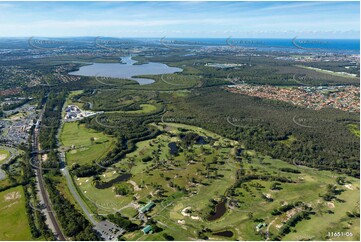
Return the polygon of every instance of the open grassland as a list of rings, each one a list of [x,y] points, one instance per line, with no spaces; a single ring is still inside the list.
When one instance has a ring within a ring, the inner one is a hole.
[[[95,130],[87,129],[84,124],[80,124],[77,122],[70,123],[65,123],[61,135],[61,141],[63,146],[68,147],[72,147],[66,154],[66,159],[68,164],[72,165],[76,163],[80,165],[91,164],[93,160],[97,160],[103,158],[114,146],[115,139],[112,137],[96,131]]]
[[[0,192],[0,240],[16,241],[23,240],[30,240],[32,239],[28,222],[25,209],[25,201],[23,188],[20,186],[13,188]]]

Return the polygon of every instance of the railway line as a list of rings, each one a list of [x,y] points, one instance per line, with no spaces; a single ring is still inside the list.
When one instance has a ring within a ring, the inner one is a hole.
[[[45,204],[46,208],[47,218],[49,218],[50,222],[57,238],[57,239],[61,241],[65,241],[66,239],[65,235],[64,235],[56,218],[47,192],[45,187],[42,168],[41,163],[41,159],[40,161],[38,152],[39,146],[39,130],[35,128],[33,135],[33,145],[32,149],[33,153],[34,153],[32,158],[35,163],[39,164],[36,169],[36,175],[39,187],[39,191],[44,204]],[[41,120],[44,112],[44,108],[40,115],[39,120]]]

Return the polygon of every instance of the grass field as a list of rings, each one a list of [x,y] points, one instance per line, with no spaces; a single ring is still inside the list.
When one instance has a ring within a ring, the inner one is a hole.
[[[326,70],[318,68],[310,67],[301,65],[297,65],[295,66],[311,70],[318,72],[327,74],[340,77],[348,78],[357,79],[358,77],[350,75],[350,74],[341,73],[328,70]]]
[[[10,241],[8,240],[15,240],[19,241],[24,240],[32,240],[30,229],[27,218],[25,208],[25,201],[23,188],[20,186],[13,188],[0,192],[0,240]]]
[[[7,160],[10,155],[10,152],[8,150],[0,149],[0,165],[1,165],[3,161]]]
[[[297,138],[293,135],[289,135],[291,136],[288,136],[286,140],[279,141],[282,143],[286,145],[287,146],[291,146],[293,142],[297,140]]]
[[[162,185],[167,195],[172,196],[180,193],[174,188],[168,186],[169,177],[177,176],[178,178],[173,179],[174,185],[196,191],[196,188],[191,188],[189,181],[193,177],[196,179],[202,179],[203,175],[197,174],[204,169],[204,165],[200,163],[190,165],[188,169],[182,168],[187,166],[189,157],[182,153],[160,170],[156,169],[148,173],[150,164],[142,161],[141,158],[152,154],[161,147],[158,152],[160,160],[173,159],[170,157],[168,143],[180,141],[177,138],[166,135],[161,135],[156,138],[137,143],[137,150],[127,155],[126,158],[118,163],[117,167],[123,170],[128,170],[133,176],[129,182],[134,188],[131,196],[116,196],[112,188],[102,189],[94,188],[93,177],[85,178],[77,178],[76,183],[82,194],[92,203],[97,205],[99,213],[103,214],[113,212],[119,210],[127,216],[134,216],[134,207],[131,203],[133,196],[138,197],[137,201],[146,202],[150,199],[149,196],[158,196],[156,195],[149,195],[158,192],[154,184]],[[179,125],[175,124],[171,129],[167,129],[169,133],[174,135],[179,133],[178,128],[186,128],[189,130],[196,131],[200,134],[220,140],[218,142],[224,149],[206,154],[202,154],[200,145],[195,145],[193,153],[196,157],[191,158],[195,160],[204,159],[205,162],[211,162],[218,155],[225,158],[227,153],[231,152],[231,141],[226,139],[222,139],[217,135],[196,127]],[[213,182],[209,179],[205,179],[204,182],[208,182],[209,186],[202,190],[197,199],[201,201],[203,196],[208,195],[216,196],[224,194],[228,184],[232,183],[236,177],[228,170],[219,168],[219,175],[224,174],[224,179],[219,179],[219,182]],[[101,176],[101,181],[108,181],[118,176],[118,173],[110,170]],[[135,165],[129,168],[129,161],[135,159]],[[207,210],[207,200],[200,209]],[[211,149],[210,145],[202,145],[206,149]],[[166,174],[161,170],[170,168]],[[177,168],[180,162],[182,167]],[[149,175],[142,175],[145,173]]]
[[[105,189],[97,189],[94,185],[93,178],[78,178],[74,179],[77,186],[83,197],[85,197],[87,201],[86,202],[90,205],[89,208],[93,209],[96,213],[104,215],[114,213],[119,210],[127,206],[133,199],[130,197],[117,196],[114,191],[113,187]],[[108,179],[117,177],[117,173],[107,172],[102,175],[102,179]]]
[[[73,146],[75,147],[66,153],[66,159],[68,164],[72,165],[76,163],[80,165],[91,164],[93,160],[101,159],[113,148],[116,140],[112,137],[96,131],[95,130],[87,129],[84,124],[80,124],[77,122],[73,122],[69,123],[65,123],[61,135],[61,142],[63,146],[69,147]],[[91,140],[93,137],[93,141]]]
[[[244,166],[246,173],[269,174],[276,176],[284,176],[295,181],[295,183],[281,183],[282,190],[272,190],[271,186],[273,182],[257,179],[246,182],[244,187],[237,188],[235,194],[232,198],[238,201],[240,206],[229,210],[224,216],[217,220],[210,222],[202,216],[200,221],[184,217],[180,211],[189,205],[196,213],[212,198],[216,197],[213,189],[202,188],[198,195],[184,196],[173,200],[173,204],[165,209],[155,210],[153,215],[159,222],[167,233],[179,240],[185,240],[196,239],[195,235],[202,225],[214,231],[221,231],[228,230],[233,232],[233,237],[226,239],[253,240],[263,240],[262,230],[258,233],[254,227],[259,223],[254,220],[264,220],[272,234],[277,234],[285,219],[286,215],[274,216],[270,212],[282,204],[300,201],[310,204],[317,213],[308,220],[304,220],[297,224],[294,230],[282,239],[287,240],[294,240],[309,239],[324,240],[328,231],[339,231],[344,232],[353,231],[353,237],[332,238],[332,240],[357,240],[359,236],[359,226],[358,219],[347,218],[346,212],[355,210],[359,203],[359,180],[347,176],[347,184],[338,188],[343,190],[336,200],[329,202],[325,201],[319,196],[325,193],[327,184],[335,184],[335,180],[338,175],[328,171],[319,171],[310,168],[297,166],[252,152],[245,152],[250,155],[249,160]],[[140,233],[128,234],[128,239],[154,240],[163,238],[158,234],[144,236]],[[300,173],[296,174],[280,171],[284,168],[297,169]],[[224,238],[208,233],[209,239],[216,240],[224,240]],[[264,194],[270,195],[274,201],[269,202],[262,198]],[[231,183],[222,185],[218,180],[217,183],[220,187],[228,187]],[[185,224],[179,224],[178,220],[184,220]],[[186,126],[175,124],[180,128]],[[337,226],[342,223],[346,224],[343,226]],[[252,219],[248,216],[252,212]],[[329,209],[332,213],[326,213]],[[273,224],[268,226],[273,220]]]
[[[76,105],[80,108],[82,109],[84,104],[85,103],[79,102],[77,100],[73,100],[74,97],[78,95],[83,93],[85,91],[81,90],[76,90],[78,91],[74,91],[70,92],[66,101],[66,105]]]
[[[135,89],[150,90],[173,90],[188,89],[196,86],[200,84],[201,78],[201,76],[189,75],[187,75],[180,73],[176,74],[153,75],[147,76],[146,75],[140,76],[138,77],[149,78],[155,80],[155,82],[151,84],[147,85],[143,85],[132,87],[130,87]]]
[[[360,137],[360,126],[357,124],[350,124],[348,125],[347,125],[350,131],[358,137]]]
[[[147,114],[152,113],[156,111],[160,108],[155,105],[151,104],[141,104],[139,105],[141,109],[137,110],[127,111],[110,111],[105,113],[114,113],[131,114]]]

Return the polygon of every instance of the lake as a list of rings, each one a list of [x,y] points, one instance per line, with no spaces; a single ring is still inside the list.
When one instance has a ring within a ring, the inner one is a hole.
[[[150,75],[171,74],[183,71],[181,68],[174,67],[170,67],[166,64],[154,62],[150,62],[146,64],[138,65],[133,65],[138,61],[134,61],[131,57],[122,57],[120,63],[94,63],[90,65],[80,67],[79,71],[70,72],[69,75],[88,76],[94,76],[116,78],[129,79],[137,81],[141,85],[151,84],[155,80],[144,78],[138,78],[135,76],[144,75]]]

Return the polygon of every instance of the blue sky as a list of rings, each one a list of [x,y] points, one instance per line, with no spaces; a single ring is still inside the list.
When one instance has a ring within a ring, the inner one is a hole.
[[[261,38],[288,38],[296,36],[300,38],[359,38],[360,32],[360,2],[352,2],[34,2],[0,2],[0,37],[26,37],[31,36],[54,37],[77,36],[147,37],[217,37],[222,38],[226,37]]]

